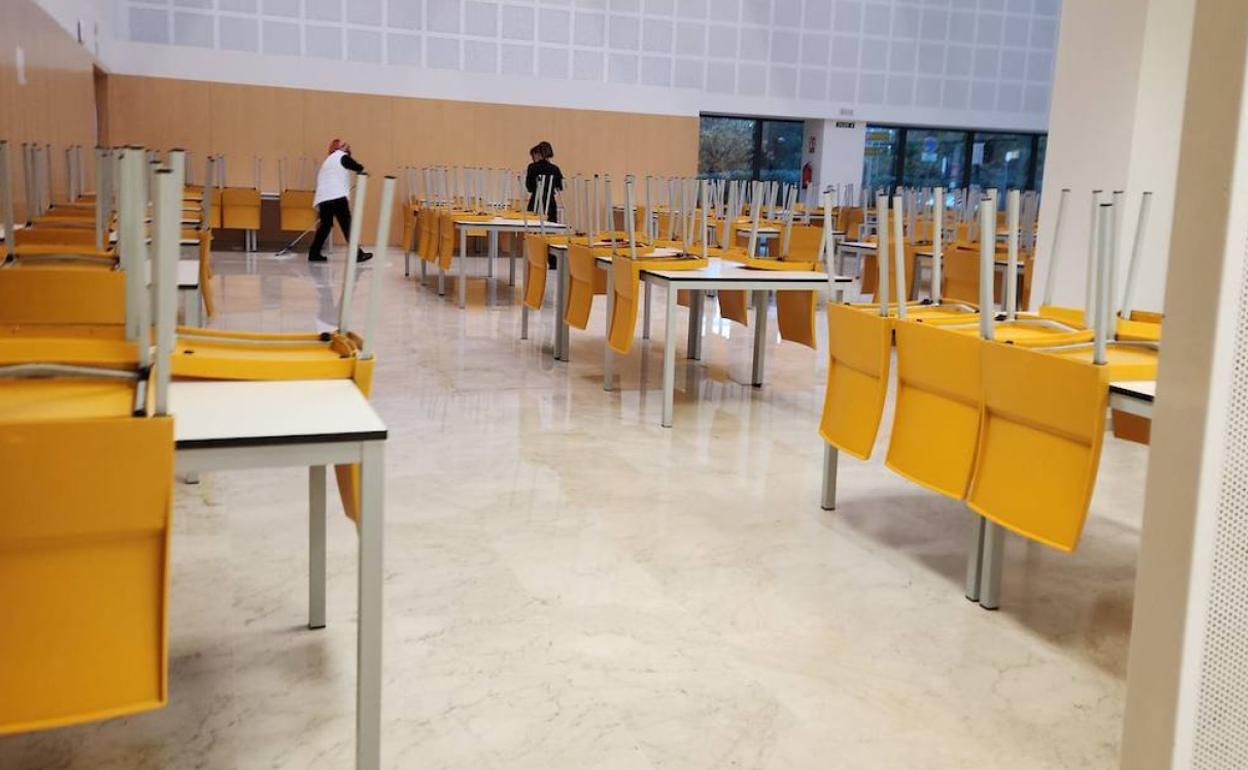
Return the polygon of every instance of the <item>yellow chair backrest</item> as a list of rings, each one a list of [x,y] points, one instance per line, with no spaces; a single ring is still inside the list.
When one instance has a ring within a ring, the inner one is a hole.
[[[66,226],[62,227],[43,225],[16,230],[14,240],[19,252],[24,246],[51,245],[95,251],[96,237],[94,228]]]
[[[86,333],[123,334],[125,321],[125,272],[105,266],[48,263],[33,265],[19,265],[0,270],[0,327],[75,327],[101,327],[99,331]]]
[[[524,302],[531,309],[538,310],[542,308],[546,291],[549,245],[548,239],[538,233],[526,233],[524,239],[526,259],[525,258],[526,281]]]
[[[864,253],[861,268],[861,293],[876,297],[878,286],[878,251]],[[914,262],[915,254],[920,248],[908,241],[904,248],[904,288],[901,297],[907,300],[914,281]],[[889,278],[889,302],[896,302],[899,296],[897,288],[894,251],[895,245],[890,239],[886,267]]]
[[[596,256],[609,254],[610,250],[605,248],[595,249],[586,244],[571,242],[567,253],[569,286],[565,320],[569,325],[582,330],[586,328],[592,310],[593,296],[606,293],[606,273],[597,267]]]
[[[897,383],[892,431],[885,465],[909,480],[954,499],[964,499],[971,479],[979,436],[981,403],[980,340],[975,334],[959,333],[915,321],[898,321],[894,327],[897,356]]]
[[[279,201],[280,215],[280,228],[284,231],[298,232],[311,227],[316,224],[318,217],[317,211],[313,205],[314,193],[310,191],[287,190],[281,193]]]
[[[791,231],[789,253],[786,261],[813,263],[817,262],[823,233],[822,227],[810,225],[794,225]]]
[[[869,459],[876,439],[888,388],[893,320],[843,305],[829,305],[827,309],[829,333],[829,369],[819,433],[827,442],[859,459]]]
[[[454,215],[449,211],[442,210],[438,215],[438,240],[437,259],[441,270],[450,270],[455,253],[457,240],[455,232]]]
[[[698,258],[686,258],[678,260],[640,258],[633,260],[628,254],[620,253],[613,257],[611,269],[612,275],[613,299],[608,331],[608,345],[617,353],[626,354],[630,351],[634,336],[639,300],[641,271],[648,269],[675,270],[694,270],[706,267],[709,261]]]
[[[221,206],[222,212],[221,227],[233,229],[258,230],[260,226],[260,218],[261,200],[259,191],[252,188],[226,188],[222,191]]]
[[[174,444],[171,418],[130,418],[134,387],[126,382],[122,416],[73,419],[42,417],[6,419],[0,444],[0,482],[5,494],[4,515],[0,517],[0,604],[5,630],[0,640],[0,735],[68,725],[159,708],[167,702],[167,616],[169,573],[169,528],[171,512]],[[12,397],[12,386],[4,386],[5,398]]]
[[[981,436],[967,502],[973,510],[1016,533],[1064,551],[1073,551],[1080,538],[1096,479],[1105,427],[1110,368],[1010,345],[983,342],[981,346],[981,365],[984,402],[981,414]]]

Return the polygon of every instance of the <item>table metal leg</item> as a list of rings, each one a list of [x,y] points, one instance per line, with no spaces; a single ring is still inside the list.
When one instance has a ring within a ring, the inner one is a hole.
[[[614,308],[614,277],[612,269],[606,269],[606,285],[607,307],[604,340],[603,391],[611,391],[613,387],[613,351],[609,343],[611,319]]]
[[[326,466],[310,466],[309,471],[309,613],[308,628],[313,629],[325,628],[326,623],[326,553],[327,549],[326,538]]]
[[[513,235],[512,244],[508,254],[509,264],[509,279],[508,286],[515,287],[516,259],[515,237]]]
[[[556,258],[557,266],[556,331],[556,359],[565,362],[570,361],[569,341],[569,328],[565,318],[568,298],[569,284],[567,261],[567,253],[565,249]]]
[[[490,229],[487,234],[488,261],[487,278],[493,278],[496,273],[496,262],[498,254],[498,231]]]
[[[763,386],[767,335],[767,324],[769,312],[770,296],[768,291],[754,291],[755,313],[755,331],[751,381],[753,386],[758,387]]]
[[[445,282],[446,272],[439,262],[438,283],[438,296],[445,296]]]
[[[384,495],[384,445],[380,442],[367,442],[362,445],[360,519],[358,523],[359,551],[357,666],[357,705],[356,770],[380,770],[382,678],[383,561]]]
[[[702,314],[705,296],[704,292],[694,289],[690,294],[689,321],[687,348],[687,358],[691,360],[701,360],[702,325]]]
[[[459,303],[459,307],[462,309],[466,307],[466,286],[467,280],[466,270],[467,248],[467,229],[460,229],[460,236],[459,263],[459,283],[458,287]]]
[[[665,313],[664,365],[663,370],[663,405],[661,426],[668,428],[672,427],[673,421],[674,384],[676,343],[675,336],[675,323],[677,290],[669,283],[666,288]]]
[[[649,282],[645,282],[644,289],[643,323],[642,340],[649,340],[651,336],[651,308],[652,286]]]
[[[823,477],[821,495],[821,506],[823,510],[831,511],[836,509],[837,480],[839,452],[837,448],[825,442],[824,448]]]

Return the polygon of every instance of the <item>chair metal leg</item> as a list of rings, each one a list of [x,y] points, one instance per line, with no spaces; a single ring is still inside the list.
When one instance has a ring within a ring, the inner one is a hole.
[[[607,307],[604,342],[603,389],[609,392],[613,387],[613,351],[609,343],[610,331],[610,320],[613,314],[614,306],[614,279],[613,270],[608,269],[606,273],[607,277],[606,292],[607,300]]]

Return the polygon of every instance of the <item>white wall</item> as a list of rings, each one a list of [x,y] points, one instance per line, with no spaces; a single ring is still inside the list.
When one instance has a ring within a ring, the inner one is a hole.
[[[808,120],[805,124],[805,143],[802,163],[811,163],[813,171],[812,190],[821,191],[828,186],[835,186],[839,189],[845,184],[853,184],[855,190],[860,188],[863,169],[866,122],[826,120]],[[815,145],[814,152],[809,151],[812,137]]]
[[[107,63],[119,73],[401,95],[692,115],[703,112],[1040,130],[1046,125],[1060,0],[959,0],[946,7],[880,0],[645,0],[539,0],[243,0],[167,3],[151,0],[116,0],[116,40]]]
[[[1083,307],[1085,299],[1091,191],[1126,190],[1128,199],[1121,246],[1122,261],[1115,296],[1120,298],[1141,194],[1146,190],[1154,192],[1153,211],[1135,304],[1138,309],[1162,310],[1170,228],[1190,41],[1193,0],[1101,0],[1066,5],[1062,18],[1049,127],[1036,280],[1033,284],[1033,307],[1042,299],[1061,188],[1072,190],[1060,244],[1059,272],[1054,294],[1056,304]]]
[[[82,43],[101,63],[111,54],[111,44],[115,37],[113,22],[116,15],[115,0],[35,0],[36,4],[60,24],[76,40],[80,31]]]

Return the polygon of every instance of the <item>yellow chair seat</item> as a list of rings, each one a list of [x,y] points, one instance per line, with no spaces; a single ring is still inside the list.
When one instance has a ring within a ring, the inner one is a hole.
[[[829,368],[819,434],[831,445],[860,459],[869,459],[877,435],[887,393],[894,319],[864,312],[846,305],[829,305],[827,310],[829,333]]]
[[[0,602],[6,630],[0,641],[0,735],[64,726],[159,708],[167,702],[167,629],[169,526],[172,499],[173,419],[133,417],[135,382],[58,378],[0,381],[0,482],[5,492],[4,515],[0,516]]]
[[[984,404],[981,414],[981,439],[967,500],[970,507],[991,520],[1026,537],[1064,551],[1073,551],[1079,541],[1095,484],[1105,428],[1109,381],[1156,378],[1156,350],[1110,344],[1108,365],[1093,365],[1091,345],[1071,350],[1047,352],[996,343],[982,343],[981,358]]]
[[[611,268],[613,272],[613,300],[608,333],[608,345],[617,353],[626,354],[630,351],[635,333],[637,313],[640,302],[639,291],[641,271],[649,269],[664,270],[695,270],[708,266],[709,260],[698,257],[690,257],[650,259],[640,258],[635,260],[626,254],[615,254]]]
[[[911,321],[898,321],[894,328],[897,356],[897,384],[892,431],[885,462],[887,467],[907,479],[943,495],[959,500],[964,498],[972,474],[980,427],[981,388],[980,381],[980,340],[975,336],[955,333],[937,326]]]

